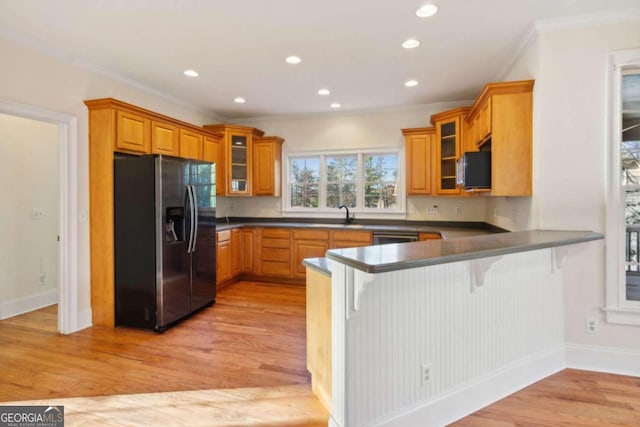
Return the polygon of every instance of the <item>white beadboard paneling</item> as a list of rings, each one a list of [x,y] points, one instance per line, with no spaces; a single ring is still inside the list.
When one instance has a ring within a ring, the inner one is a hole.
[[[504,256],[488,270],[484,284],[472,292],[469,261],[377,274],[360,296],[360,308],[354,316],[345,317],[345,305],[351,286],[344,286],[353,268],[337,265],[333,273],[333,357],[333,422],[342,427],[371,425],[435,401],[452,392],[537,354],[554,351],[563,346],[563,295],[560,274],[552,274],[549,249]],[[421,366],[426,363],[431,364],[432,379],[424,385],[421,380]]]

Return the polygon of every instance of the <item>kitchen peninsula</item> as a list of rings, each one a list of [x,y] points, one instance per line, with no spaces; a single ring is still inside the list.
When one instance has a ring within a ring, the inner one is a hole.
[[[330,425],[336,427],[368,425],[444,425],[453,421],[565,367],[563,281],[562,268],[565,258],[586,244],[603,239],[602,234],[580,231],[525,231],[445,240],[330,250],[327,254],[331,276],[331,354]],[[316,267],[322,269],[322,263],[312,262]]]

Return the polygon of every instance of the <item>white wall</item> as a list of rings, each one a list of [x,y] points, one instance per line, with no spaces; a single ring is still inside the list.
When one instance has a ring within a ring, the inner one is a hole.
[[[605,231],[608,76],[608,54],[613,50],[640,47],[640,21],[544,33],[539,35],[538,50],[539,69],[536,78],[535,90],[534,157],[534,194],[532,203],[535,207],[537,218],[533,221],[542,229],[568,229]],[[591,245],[571,260],[565,268],[566,340],[570,343],[615,347],[640,350],[640,328],[636,327],[606,324],[601,309],[604,305],[605,285],[605,268],[604,245]],[[599,334],[589,335],[585,333],[584,321],[587,315],[599,316],[601,326]]]
[[[57,125],[8,115],[0,114],[0,181],[3,185],[0,212],[2,234],[0,240],[0,306],[31,296],[51,292],[55,297],[58,275],[58,247],[57,236],[59,228],[59,213],[58,132]],[[42,209],[43,215],[42,219],[32,219],[32,208]],[[42,274],[44,279],[40,280]]]
[[[2,62],[0,69],[0,98],[27,104],[77,117],[78,121],[78,173],[79,210],[88,211],[88,112],[82,100],[108,97],[112,97],[188,122],[199,125],[220,121],[213,117],[174,100],[157,95],[76,66],[58,57],[0,38],[0,55]],[[89,254],[89,223],[82,223],[79,228],[78,245],[79,285],[78,310],[82,311],[90,309]]]

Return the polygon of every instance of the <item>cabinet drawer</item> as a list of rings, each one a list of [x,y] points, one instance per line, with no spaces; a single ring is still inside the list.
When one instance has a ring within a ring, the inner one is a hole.
[[[293,230],[293,236],[295,240],[329,240],[329,232],[326,230]]]
[[[225,231],[221,231],[217,232],[217,241],[220,242],[226,241],[230,240],[231,236],[231,230],[223,230]]]
[[[438,233],[419,233],[419,241],[432,240],[441,239],[441,235]]]
[[[262,237],[264,238],[281,239],[289,239],[290,237],[290,231],[286,229],[270,228],[264,228],[262,231]]]
[[[263,248],[262,253],[262,260],[266,261],[270,261],[289,262],[290,260],[290,251],[288,248],[284,249]]]
[[[332,239],[335,241],[361,242],[362,243],[371,243],[371,232],[367,231],[332,231]]]
[[[290,241],[287,237],[287,239],[279,239],[263,238],[262,241],[262,247],[265,248],[289,248],[290,246]]]
[[[264,261],[261,263],[262,271],[262,275],[273,276],[283,276],[287,277],[291,275],[290,268],[290,264],[288,263],[276,262]]]

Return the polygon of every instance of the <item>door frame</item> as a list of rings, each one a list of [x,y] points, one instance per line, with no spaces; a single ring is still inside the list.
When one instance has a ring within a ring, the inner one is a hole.
[[[60,235],[58,262],[58,331],[63,334],[68,334],[79,329],[78,317],[78,181],[77,152],[78,144],[77,117],[74,116],[0,98],[0,113],[56,124],[58,130],[59,198],[59,237]]]

